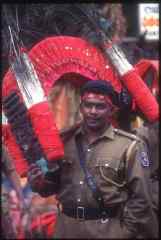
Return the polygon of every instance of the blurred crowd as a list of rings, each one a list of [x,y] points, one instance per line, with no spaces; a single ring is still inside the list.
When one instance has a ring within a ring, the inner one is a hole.
[[[5,239],[46,239],[50,238],[53,234],[55,221],[56,201],[54,196],[47,198],[43,198],[38,194],[33,192],[27,182],[26,179],[22,179],[21,183],[22,183],[23,202],[18,196],[10,180],[6,176],[2,183],[2,195],[1,199],[2,205],[2,238]]]
[[[159,58],[158,43],[152,42],[147,43],[141,36],[139,40],[135,41],[124,41],[120,44],[128,59],[131,64],[136,64],[139,60],[144,59],[158,60]]]

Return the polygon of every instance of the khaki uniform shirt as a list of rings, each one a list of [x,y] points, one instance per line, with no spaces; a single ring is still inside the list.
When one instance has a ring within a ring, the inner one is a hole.
[[[144,237],[151,234],[153,237],[157,235],[156,229],[152,233],[148,230],[150,225],[152,230],[152,224],[153,220],[149,195],[148,194],[148,185],[145,172],[149,169],[142,160],[142,152],[145,152],[143,142],[139,141],[136,137],[119,130],[120,131],[115,130],[111,125],[102,135],[98,137],[96,141],[89,145],[86,140],[86,137],[82,127],[76,130],[74,134],[66,140],[64,144],[65,150],[65,158],[62,165],[60,190],[58,193],[58,198],[64,207],[73,207],[82,206],[95,209],[98,208],[98,204],[92,195],[92,193],[86,183],[84,173],[80,165],[78,152],[75,141],[75,136],[80,134],[86,158],[86,165],[89,171],[93,176],[99,188],[103,194],[105,206],[108,208],[116,206],[120,206],[121,214],[114,218],[108,219],[107,223],[102,223],[101,219],[81,221],[67,216],[59,212],[54,237],[58,238],[132,238],[139,235]],[[127,156],[130,148],[130,157]]]

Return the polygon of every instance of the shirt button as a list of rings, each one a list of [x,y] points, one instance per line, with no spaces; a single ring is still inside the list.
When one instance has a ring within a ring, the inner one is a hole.
[[[24,144],[23,147],[24,150],[28,150],[28,148],[29,148],[27,144]]]

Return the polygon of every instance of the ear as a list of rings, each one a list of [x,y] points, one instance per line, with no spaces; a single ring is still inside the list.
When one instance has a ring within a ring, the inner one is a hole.
[[[120,109],[116,106],[111,106],[110,113],[111,111],[110,116],[111,116],[115,115],[119,110]]]

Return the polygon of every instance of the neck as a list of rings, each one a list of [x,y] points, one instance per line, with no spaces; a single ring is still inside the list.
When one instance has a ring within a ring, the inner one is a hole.
[[[95,130],[87,127],[88,126],[84,126],[84,131],[85,129],[87,139],[90,144],[94,142],[98,137],[102,135],[105,131],[107,129],[111,126],[110,125],[109,123],[107,124],[103,127],[103,128]]]

